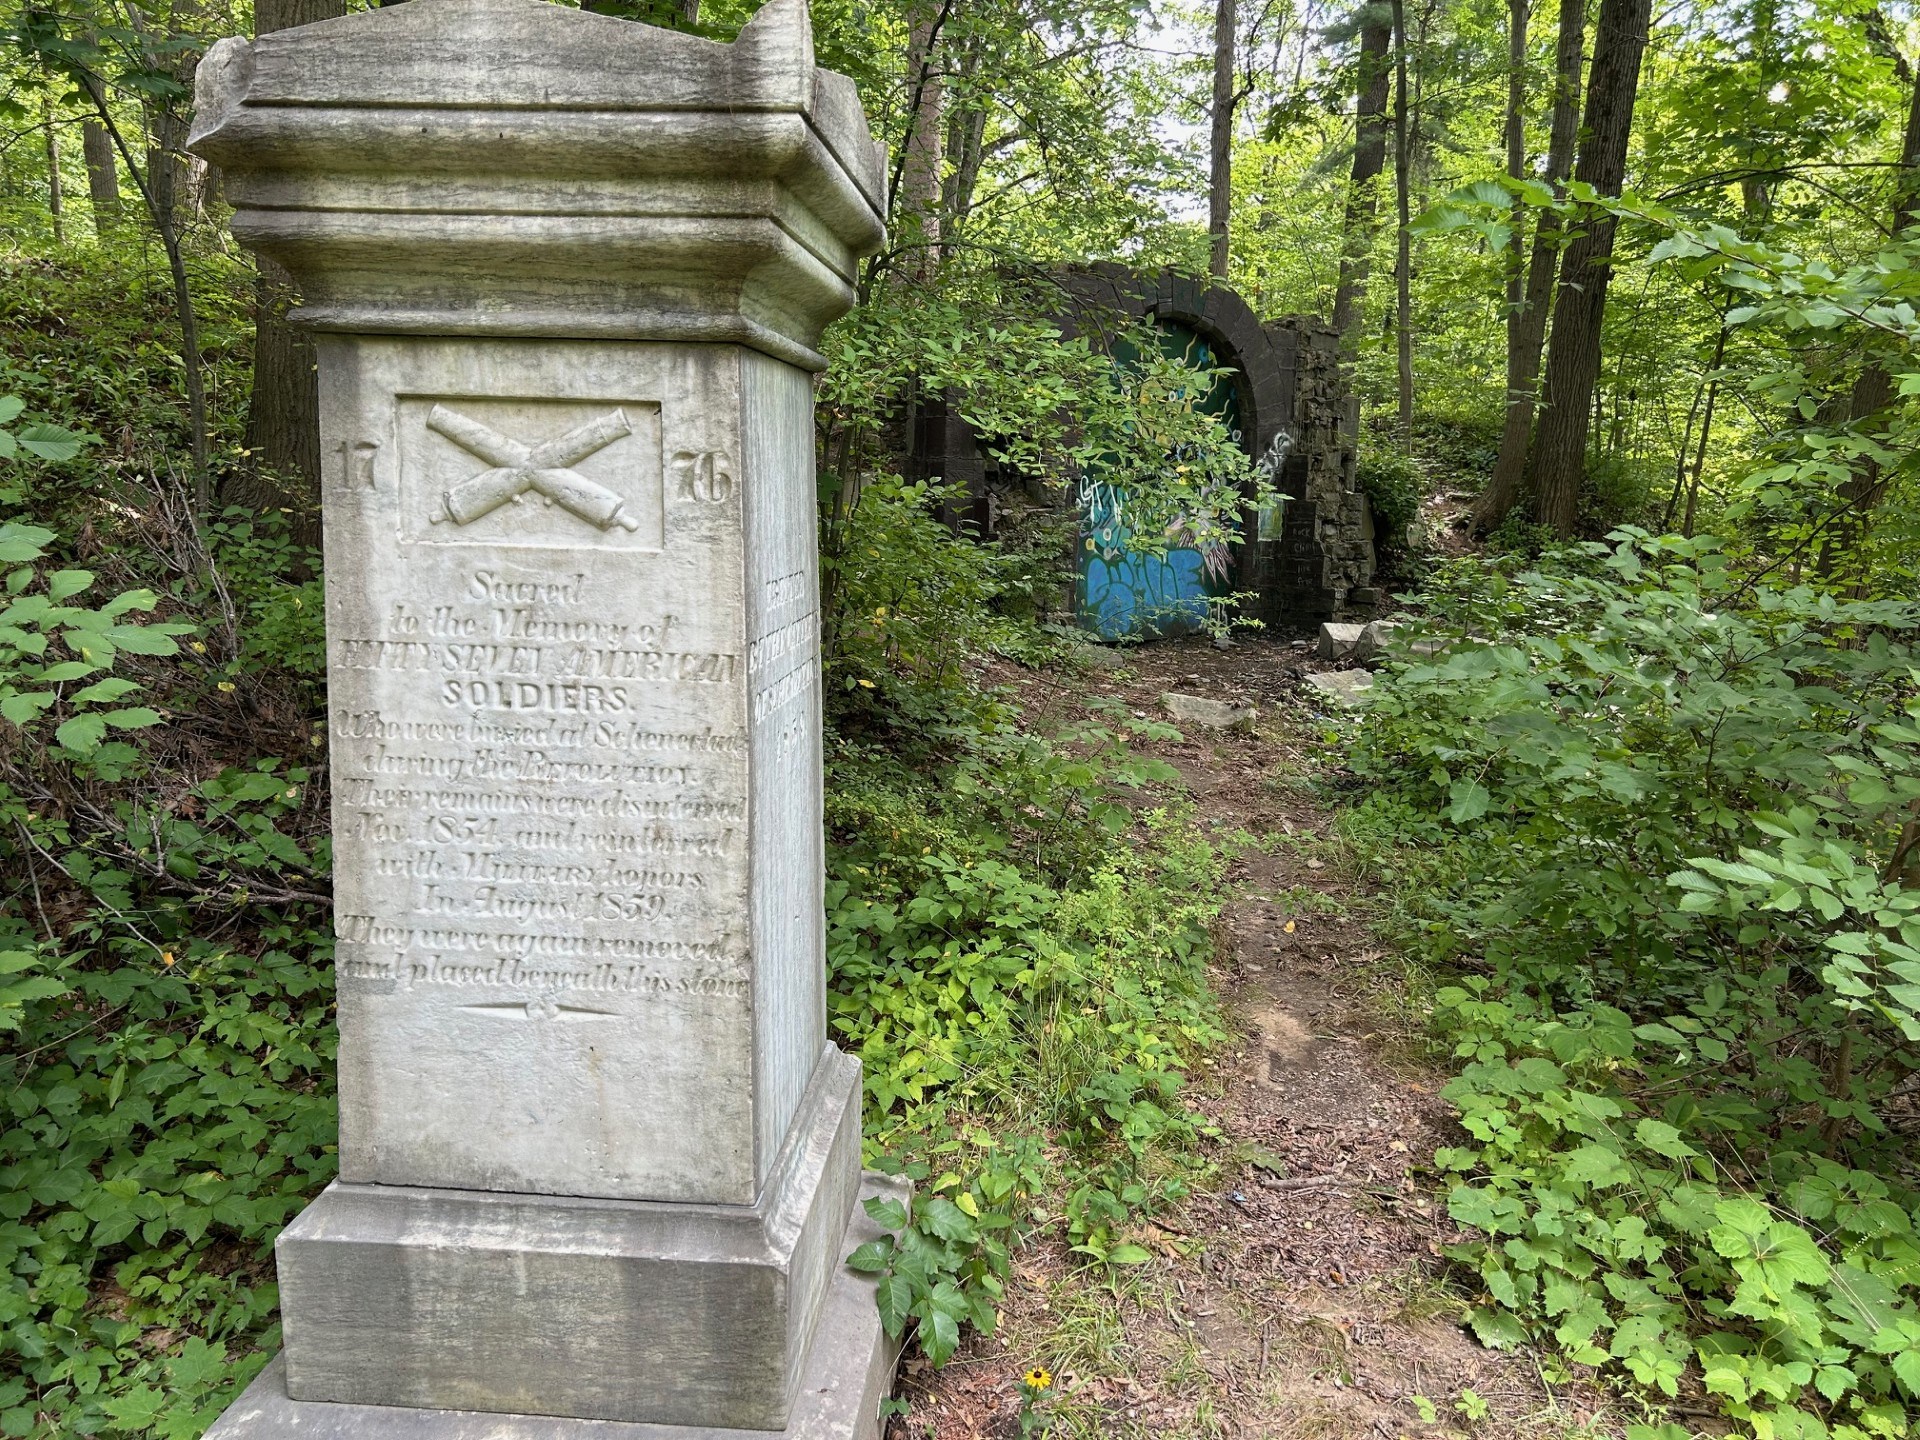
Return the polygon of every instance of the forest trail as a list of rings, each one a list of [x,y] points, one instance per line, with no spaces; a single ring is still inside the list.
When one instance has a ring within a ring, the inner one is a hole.
[[[1159,1256],[1108,1285],[1052,1242],[1018,1256],[999,1334],[969,1342],[942,1372],[909,1361],[900,1391],[909,1408],[888,1433],[896,1440],[998,1440],[1019,1435],[1020,1374],[1042,1365],[1057,1376],[1051,1435],[1062,1437],[1313,1437],[1326,1440],[1619,1434],[1605,1397],[1587,1385],[1547,1385],[1532,1357],[1486,1351],[1459,1325],[1463,1304],[1442,1284],[1443,1247],[1456,1236],[1428,1165],[1451,1131],[1450,1109],[1437,1093],[1446,1078],[1424,1058],[1405,974],[1372,933],[1377,900],[1357,879],[1312,781],[1339,763],[1326,738],[1342,721],[1308,696],[1301,675],[1326,667],[1303,642],[1256,637],[1221,651],[1199,638],[1128,651],[1124,667],[1072,676],[1007,670],[992,677],[1023,692],[1028,728],[1044,734],[1116,700],[1136,717],[1166,720],[1159,697],[1168,690],[1259,707],[1253,733],[1184,726],[1181,740],[1148,746],[1179,770],[1203,830],[1236,848],[1213,977],[1236,1037],[1192,1083],[1185,1098],[1222,1130],[1210,1153],[1218,1165],[1183,1208],[1139,1235]]]

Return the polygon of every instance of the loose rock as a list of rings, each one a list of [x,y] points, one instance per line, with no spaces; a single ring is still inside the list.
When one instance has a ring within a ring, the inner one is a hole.
[[[1166,691],[1161,697],[1162,707],[1176,720],[1211,728],[1251,730],[1258,714],[1257,707],[1240,706],[1208,698]]]
[[[1341,670],[1307,674],[1306,683],[1328,701],[1344,708],[1357,708],[1366,702],[1367,695],[1374,683],[1373,675],[1365,670]]]
[[[1327,622],[1320,625],[1317,653],[1322,659],[1348,659],[1362,642],[1367,625]]]

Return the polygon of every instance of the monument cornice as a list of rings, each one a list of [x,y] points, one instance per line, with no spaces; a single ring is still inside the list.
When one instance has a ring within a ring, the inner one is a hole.
[[[773,0],[730,45],[533,0],[410,0],[409,4],[215,46],[199,67],[193,150],[224,169],[236,237],[291,272],[305,300],[293,318],[316,331],[729,341],[817,370],[819,332],[852,303],[858,260],[883,242],[884,157],[868,134],[852,81],[814,67],[808,12],[801,0]]]

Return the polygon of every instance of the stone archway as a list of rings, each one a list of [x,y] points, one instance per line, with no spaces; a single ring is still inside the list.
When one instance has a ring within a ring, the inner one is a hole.
[[[1250,503],[1242,515],[1244,539],[1234,550],[1232,588],[1251,597],[1244,608],[1262,622],[1283,624],[1331,618],[1373,606],[1373,540],[1369,509],[1356,484],[1357,405],[1348,393],[1331,329],[1312,317],[1288,317],[1262,322],[1238,291],[1169,270],[1146,274],[1113,262],[1070,269],[1060,277],[1069,300],[1060,321],[1064,332],[1099,341],[1136,321],[1191,330],[1232,375],[1243,444],[1251,458],[1264,463],[1285,502],[1258,513]],[[971,524],[981,535],[991,534],[987,465],[976,436],[942,399],[934,399],[915,416],[910,471],[959,482],[964,496],[948,519]]]

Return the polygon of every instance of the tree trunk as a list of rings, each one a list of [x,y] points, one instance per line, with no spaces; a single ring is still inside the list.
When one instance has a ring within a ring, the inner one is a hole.
[[[1701,427],[1697,442],[1688,487],[1681,534],[1690,539],[1694,534],[1698,501],[1717,400],[1719,378],[1717,374],[1709,378]],[[1724,329],[1716,351],[1716,370],[1720,359],[1724,353]]]
[[[1237,0],[1217,0],[1214,36],[1214,58],[1211,115],[1209,208],[1210,274],[1223,281],[1228,275],[1230,238],[1232,138],[1236,98]]]
[[[190,128],[190,99],[153,99],[145,105],[148,131],[147,176],[150,204],[167,217],[164,223],[179,232],[183,200],[189,210],[195,207],[199,189],[194,168],[204,165],[184,148]],[[197,49],[187,48],[171,53],[149,51],[143,60],[152,69],[169,69],[172,77],[191,96],[199,57]],[[203,0],[176,0],[172,18],[175,28],[171,40],[191,40],[191,33],[186,29],[200,20]],[[136,12],[130,12],[135,30],[145,37],[149,34]]]
[[[1842,506],[1829,525],[1817,556],[1816,573],[1830,579],[1848,553],[1857,547],[1869,528],[1870,513],[1884,491],[1885,479],[1878,463],[1866,456],[1855,461],[1848,478],[1841,483],[1837,497]],[[1920,84],[1917,80],[1910,92],[1909,107],[1895,179],[1891,231],[1897,237],[1920,222]],[[1815,422],[1826,425],[1858,425],[1889,405],[1896,395],[1892,379],[1882,362],[1874,361],[1863,370],[1848,393],[1829,398]]]
[[[1404,0],[1391,0],[1395,55],[1395,99],[1394,110],[1397,241],[1396,256],[1396,323],[1399,438],[1403,448],[1410,448],[1413,414],[1412,342],[1411,329],[1411,268],[1410,201],[1411,166],[1408,83],[1408,43]]]
[[[256,324],[253,380],[249,404],[246,443],[250,464],[231,478],[222,497],[226,502],[260,510],[285,507],[294,513],[296,535],[309,542],[316,537],[321,481],[316,356],[310,335],[287,321],[288,310],[297,297],[291,276],[274,261],[260,257],[255,290]],[[255,0],[255,36],[345,15],[346,0]]]
[[[1386,110],[1391,68],[1388,56],[1392,31],[1390,10],[1370,0],[1362,17],[1355,147],[1343,222],[1342,250],[1331,322],[1338,335],[1343,355],[1350,357],[1357,342],[1359,312],[1364,301],[1377,220],[1377,182],[1385,160]]]
[[[56,245],[65,248],[64,216],[64,197],[58,136],[54,122],[52,101],[49,94],[43,101],[44,140],[48,179],[48,209]]]
[[[135,184],[167,257],[182,345],[183,383],[188,403],[195,513],[203,516],[208,502],[207,473],[209,441],[204,382],[204,364],[190,285],[173,213],[156,189],[152,175],[144,174],[108,106],[104,84],[97,75],[87,74],[83,85],[96,107],[96,115]]]
[[[83,152],[93,219],[96,234],[104,238],[119,223],[122,214],[117,165],[111,138],[98,119],[89,118],[82,123]]]
[[[951,7],[945,4],[936,11],[923,0],[910,12],[907,61],[909,96],[908,124],[891,207],[896,243],[907,252],[906,273],[925,278],[938,266],[940,241],[944,126],[944,78],[939,67],[940,33]]]
[[[1591,422],[1589,411],[1600,369],[1602,332],[1616,222],[1610,215],[1594,213],[1567,247],[1554,311],[1539,423],[1535,430],[1527,468],[1534,518],[1562,539],[1574,533]],[[1585,112],[1585,131],[1574,176],[1603,195],[1617,195],[1622,187],[1641,65],[1648,37],[1652,0],[1601,0]]]
[[[989,105],[977,92],[975,81],[981,58],[981,45],[975,40],[960,46],[948,46],[947,71],[956,81],[962,103],[949,106],[944,147],[948,170],[941,182],[941,231],[944,244],[951,245],[969,218],[985,154],[984,141]]]
[[[1535,390],[1557,267],[1560,227],[1557,213],[1547,210],[1537,220],[1531,258],[1526,267],[1524,291],[1510,315],[1508,334],[1508,395],[1496,465],[1486,490],[1469,513],[1469,529],[1482,534],[1502,522],[1517,500],[1524,476],[1535,408]],[[1585,0],[1561,0],[1555,63],[1555,86],[1545,178],[1557,191],[1571,170],[1580,117],[1580,84],[1584,50]],[[1513,166],[1513,123],[1509,116],[1509,162],[1516,175],[1524,170],[1524,154],[1517,168]],[[1514,241],[1517,257],[1521,242],[1517,227]],[[1515,11],[1520,11],[1523,0],[1516,0]]]

